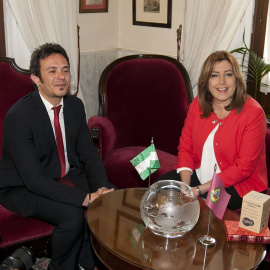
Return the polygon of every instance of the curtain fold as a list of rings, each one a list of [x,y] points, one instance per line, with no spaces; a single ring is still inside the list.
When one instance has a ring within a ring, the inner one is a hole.
[[[202,1],[192,0],[186,0],[185,5],[185,15],[183,29],[183,41],[184,61],[183,63],[189,73],[193,89],[194,95],[195,97],[197,94],[197,83],[201,67],[207,56],[214,51],[219,50],[228,50],[229,47],[248,6],[252,0],[240,0],[242,1],[226,0],[221,1],[213,0],[206,0]]]
[[[18,28],[25,43],[30,53],[31,52],[40,45],[49,42],[57,43],[64,47],[70,59],[71,71],[71,86],[70,88],[71,94],[75,94],[77,90],[78,74],[78,41],[77,24],[78,18],[77,1],[71,0],[19,0],[7,0],[7,1],[16,21]],[[17,53],[10,51],[8,56],[15,57],[11,55]],[[13,50],[17,50],[15,46]]]

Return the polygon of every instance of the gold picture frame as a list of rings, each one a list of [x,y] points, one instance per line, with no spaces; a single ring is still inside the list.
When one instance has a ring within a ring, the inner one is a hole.
[[[108,4],[109,0],[80,0],[79,5],[79,13],[95,13],[104,12],[108,12]]]

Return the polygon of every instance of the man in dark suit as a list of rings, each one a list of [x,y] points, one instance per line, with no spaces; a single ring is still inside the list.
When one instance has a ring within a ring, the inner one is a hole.
[[[62,270],[84,269],[81,265],[88,269],[94,269],[94,262],[91,256],[91,248],[87,225],[85,221],[84,210],[93,200],[102,194],[112,191],[111,185],[108,181],[102,162],[90,136],[83,104],[80,99],[67,94],[69,89],[70,81],[70,68],[69,59],[64,49],[58,44],[47,43],[36,49],[31,56],[30,68],[31,78],[38,90],[27,95],[10,108],[4,120],[2,157],[0,163],[0,202],[9,210],[18,213],[24,217],[34,217],[54,225],[52,240],[52,254],[49,269]],[[57,128],[54,121],[54,107],[60,106],[59,122],[62,135],[62,158],[58,149]],[[74,186],[63,184],[63,179],[70,179]]]

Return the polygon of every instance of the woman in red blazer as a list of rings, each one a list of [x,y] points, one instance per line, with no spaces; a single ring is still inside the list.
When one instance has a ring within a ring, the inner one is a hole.
[[[252,190],[260,192],[265,192],[267,188],[267,176],[265,146],[266,122],[265,113],[259,104],[252,98],[246,94],[246,87],[237,60],[229,53],[225,51],[219,51],[211,54],[203,64],[198,84],[198,95],[191,104],[180,139],[178,158],[175,168],[178,178],[180,173],[181,181],[189,184],[196,195],[206,197],[211,183],[215,165],[217,165],[217,172],[222,180],[226,190],[231,196],[228,206],[233,209],[241,208],[243,196]],[[162,179],[169,177],[163,175]]]

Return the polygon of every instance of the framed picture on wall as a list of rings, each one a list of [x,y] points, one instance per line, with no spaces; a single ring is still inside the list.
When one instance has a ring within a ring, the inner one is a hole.
[[[79,13],[93,13],[104,12],[108,12],[108,4],[109,0],[79,0]]]
[[[133,0],[133,25],[147,26],[154,27],[158,27],[171,28],[172,12],[172,0]]]

